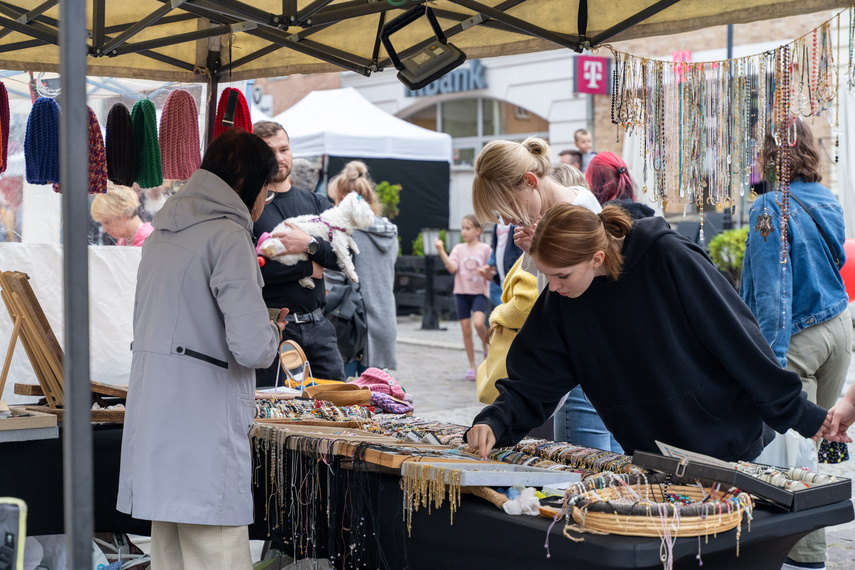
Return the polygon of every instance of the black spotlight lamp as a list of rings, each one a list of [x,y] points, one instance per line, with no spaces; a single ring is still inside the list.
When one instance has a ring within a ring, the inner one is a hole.
[[[431,83],[462,64],[466,59],[466,55],[459,49],[448,42],[432,10],[424,5],[419,5],[384,25],[380,34],[380,38],[395,68],[399,70],[397,78],[412,90],[417,90]],[[402,60],[391,44],[389,36],[426,14],[436,38],[428,45]]]

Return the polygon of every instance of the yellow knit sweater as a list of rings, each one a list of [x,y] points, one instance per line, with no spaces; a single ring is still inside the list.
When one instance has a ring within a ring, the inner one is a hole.
[[[521,255],[506,275],[503,286],[502,303],[493,310],[490,316],[490,323],[517,330],[522,326],[526,318],[538,296],[536,277],[520,267],[523,257]]]

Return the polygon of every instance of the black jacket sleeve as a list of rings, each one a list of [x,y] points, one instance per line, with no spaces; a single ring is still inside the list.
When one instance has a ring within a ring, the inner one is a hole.
[[[499,446],[508,446],[516,444],[532,429],[541,425],[553,414],[562,397],[578,384],[568,358],[569,352],[564,333],[564,325],[558,305],[559,295],[544,290],[534,305],[527,319],[511,345],[506,361],[509,377],[495,383],[500,394],[494,402],[475,417],[473,424],[488,424],[493,431]]]

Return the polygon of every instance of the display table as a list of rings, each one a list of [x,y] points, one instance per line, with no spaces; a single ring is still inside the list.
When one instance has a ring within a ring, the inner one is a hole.
[[[366,532],[361,536],[329,536],[319,529],[314,545],[315,557],[327,557],[329,550],[353,543],[364,546],[364,553],[356,553],[372,568],[494,568],[531,570],[536,568],[573,567],[600,569],[643,568],[661,569],[660,539],[612,535],[574,534],[581,542],[574,542],[563,535],[564,521],[557,522],[549,533],[549,559],[544,545],[551,520],[541,517],[508,515],[493,505],[479,498],[464,494],[452,524],[447,500],[439,510],[422,508],[412,514],[412,535],[407,537],[403,495],[398,476],[370,473],[364,476],[366,483],[362,506],[351,504],[352,513],[341,505],[332,507],[353,521],[365,520]],[[812,530],[853,520],[853,506],[849,501],[793,513],[766,506],[756,506],[750,532],[747,520],[743,521],[739,542],[740,556],[736,557],[736,530],[708,538],[679,538],[674,545],[674,568],[698,568],[697,556],[699,547],[704,570],[719,569],[779,570],[788,552],[798,540]],[[261,493],[255,488],[256,522],[250,529],[252,538],[267,538],[263,485]],[[318,506],[322,516],[327,504],[322,499]],[[291,545],[284,545],[285,551],[292,556]]]
[[[556,523],[549,535],[550,559],[544,547],[550,521],[540,517],[510,516],[486,501],[465,494],[451,524],[447,500],[439,510],[421,508],[412,515],[412,535],[408,538],[399,476],[374,473],[356,473],[340,468],[336,470],[336,482],[358,479],[363,493],[347,505],[331,505],[340,519],[364,520],[365,529],[358,541],[371,568],[493,567],[531,569],[575,565],[586,568],[660,568],[660,539],[583,534],[584,542],[574,542],[563,536],[563,522]],[[740,557],[736,557],[736,531],[700,540],[703,569],[779,569],[789,549],[803,536],[813,530],[854,520],[852,502],[845,502],[793,513],[758,505],[749,531],[745,520],[740,539]],[[63,533],[63,500],[62,439],[43,440],[0,444],[0,495],[22,498],[29,505],[27,535]],[[94,426],[94,530],[150,535],[150,524],[115,511],[122,431],[122,426]],[[697,568],[698,538],[680,538],[674,546],[675,568]],[[256,523],[249,528],[252,539],[268,538],[264,485],[254,488]],[[318,529],[315,556],[326,557],[328,552],[348,543],[349,535],[338,527],[331,533]],[[324,512],[328,502],[320,499],[315,506]],[[349,501],[355,496],[339,492],[335,495]]]
[[[0,495],[20,498],[28,504],[27,536],[64,533],[63,498],[62,430],[59,437],[54,439],[0,443]],[[150,523],[132,518],[116,510],[122,434],[122,425],[97,425],[93,427],[94,487],[94,532],[122,532],[150,536]]]

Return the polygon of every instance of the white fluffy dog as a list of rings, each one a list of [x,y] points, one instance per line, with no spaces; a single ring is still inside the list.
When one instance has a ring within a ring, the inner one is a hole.
[[[367,201],[354,192],[350,192],[338,205],[323,212],[319,215],[306,215],[290,218],[277,225],[271,233],[288,231],[290,229],[285,222],[290,222],[311,236],[330,242],[337,257],[338,265],[351,280],[358,283],[358,277],[352,260],[351,249],[354,255],[359,253],[358,246],[351,236],[355,229],[365,229],[373,223],[375,215]],[[299,261],[308,259],[307,253],[281,255],[283,247],[277,238],[269,238],[261,241],[258,252],[271,259],[287,265],[294,265]],[[315,286],[311,277],[304,277],[298,281],[303,287],[311,289]]]

